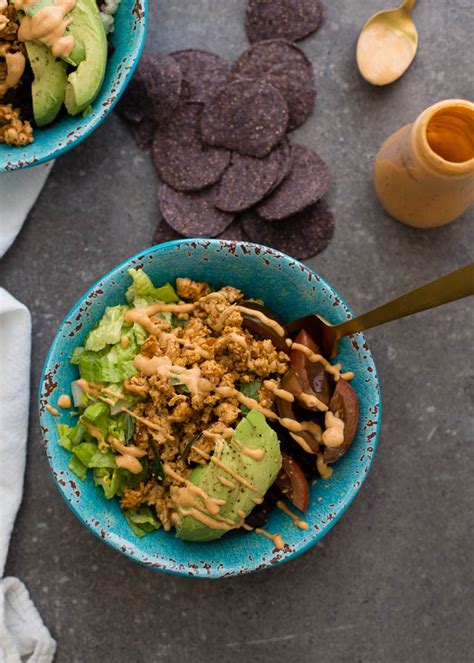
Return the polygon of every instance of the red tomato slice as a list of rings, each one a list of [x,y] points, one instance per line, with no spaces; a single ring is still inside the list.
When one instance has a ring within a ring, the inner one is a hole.
[[[294,341],[296,343],[303,345],[311,350],[315,353],[319,353],[319,349],[317,345],[313,339],[310,334],[303,329],[298,334]],[[295,349],[291,349],[290,354],[290,359],[291,363],[297,370],[301,369],[301,370],[305,369],[305,357],[304,353],[299,350]]]
[[[308,509],[309,503],[309,487],[305,476],[302,470],[298,464],[289,454],[282,452],[282,468],[276,480],[276,484],[287,498],[288,498],[295,507],[304,512]]]
[[[324,460],[327,462],[334,462],[340,458],[347,450],[351,444],[356,434],[358,425],[359,415],[359,406],[357,397],[351,385],[345,380],[341,378],[337,383],[334,393],[329,404],[330,410],[339,416],[344,422],[344,443],[339,447],[327,448],[324,453]]]
[[[324,403],[328,405],[330,397],[330,388],[326,372],[322,364],[318,362],[310,362],[302,351],[297,349],[291,349],[290,354],[290,364],[295,370],[299,376],[302,389],[304,393],[315,396]],[[299,333],[293,342],[303,345],[316,354],[320,354],[320,349],[310,334],[303,329]],[[307,409],[316,409],[307,406],[300,404]]]

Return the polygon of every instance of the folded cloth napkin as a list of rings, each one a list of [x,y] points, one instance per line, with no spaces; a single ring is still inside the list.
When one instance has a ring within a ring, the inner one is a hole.
[[[0,258],[4,254],[13,242],[45,183],[45,182],[55,161],[51,161],[32,168],[6,173],[0,175]]]
[[[28,427],[31,333],[31,319],[28,309],[0,287],[0,428],[2,432],[0,439],[0,663],[19,663],[25,659],[31,663],[48,663],[53,660],[56,644],[32,603],[24,585],[17,578],[3,578],[9,542],[14,522],[22,497]]]

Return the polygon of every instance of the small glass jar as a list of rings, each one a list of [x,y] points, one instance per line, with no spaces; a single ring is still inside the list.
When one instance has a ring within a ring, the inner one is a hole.
[[[382,146],[376,158],[374,174],[375,188],[381,204],[392,217],[408,225],[423,228],[442,226],[453,221],[465,211],[474,200],[474,103],[459,98],[439,102],[428,108],[411,124],[404,126],[389,137]]]

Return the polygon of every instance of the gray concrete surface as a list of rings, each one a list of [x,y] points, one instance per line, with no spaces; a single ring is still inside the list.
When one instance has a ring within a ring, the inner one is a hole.
[[[22,577],[58,643],[57,663],[246,662],[397,663],[466,663],[473,660],[472,598],[474,567],[472,558],[473,468],[473,302],[463,301],[391,325],[369,334],[382,382],[384,404],[383,429],[374,466],[356,502],[325,540],[299,559],[267,572],[219,582],[196,581],[154,573],[131,562],[96,540],[75,518],[55,489],[40,441],[35,401],[41,367],[57,326],[72,304],[95,280],[127,256],[148,246],[158,217],[156,177],[147,155],[139,151],[119,118],[113,115],[88,141],[58,161],[44,191],[16,243],[0,264],[0,282],[31,308],[34,325],[31,421],[25,496],[13,537],[7,572]],[[353,60],[357,31],[371,13],[384,7],[382,0],[327,0],[327,19],[322,29],[302,44],[315,66],[319,93],[315,115],[295,137],[318,150],[331,166],[334,182],[330,196],[337,220],[337,230],[330,248],[309,263],[333,284],[358,312],[473,260],[474,209],[448,228],[425,232],[405,228],[386,216],[373,196],[371,173],[374,156],[383,139],[437,99],[472,96],[474,14],[471,0],[420,0],[414,12],[420,35],[420,51],[408,75],[388,89],[370,89],[359,77]],[[148,49],[164,51],[188,47],[208,48],[234,59],[246,45],[243,24],[244,0],[152,0]]]

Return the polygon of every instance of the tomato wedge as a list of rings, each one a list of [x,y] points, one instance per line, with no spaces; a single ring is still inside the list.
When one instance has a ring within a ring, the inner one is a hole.
[[[275,482],[278,487],[291,502],[295,507],[304,512],[308,509],[309,503],[309,488],[307,480],[302,470],[296,461],[288,454],[282,451],[282,468]]]
[[[359,415],[359,406],[357,397],[351,385],[345,380],[341,378],[337,383],[334,393],[330,401],[329,406],[331,411],[344,421],[344,440],[342,445],[338,447],[328,448],[324,451],[323,458],[326,463],[333,463],[346,453],[356,434],[358,425]]]
[[[280,386],[283,389],[288,391],[296,396],[302,392],[299,376],[294,368],[290,368],[283,377]],[[303,449],[307,445],[305,452],[316,454],[320,451],[320,443],[316,437],[307,429],[297,433],[298,438],[302,438],[302,443],[295,440]],[[276,401],[279,416],[283,419],[291,419],[297,422],[292,403],[279,397]]]
[[[300,350],[292,348],[290,352],[290,366],[295,369],[300,379],[301,387],[303,392],[316,397],[327,406],[331,397],[331,391],[327,373],[323,365],[318,362],[310,362],[304,353]],[[299,333],[293,342],[302,345],[308,348],[316,354],[320,354],[320,349],[310,334],[303,329]],[[300,403],[306,409],[316,410],[317,408]]]

